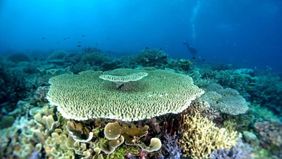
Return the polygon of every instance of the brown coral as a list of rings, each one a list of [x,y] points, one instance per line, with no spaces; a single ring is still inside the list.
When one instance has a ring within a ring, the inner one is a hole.
[[[272,146],[279,148],[281,151],[282,147],[282,124],[277,122],[273,122],[265,121],[263,122],[259,122],[255,123],[255,129],[258,134],[259,135],[261,144],[265,147],[269,147],[267,148],[274,147]]]

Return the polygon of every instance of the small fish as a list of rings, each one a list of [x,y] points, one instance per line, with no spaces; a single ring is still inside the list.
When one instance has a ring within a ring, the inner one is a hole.
[[[77,47],[81,47],[80,43],[79,45],[78,43]]]
[[[42,40],[45,40],[47,38],[45,37],[41,37]]]

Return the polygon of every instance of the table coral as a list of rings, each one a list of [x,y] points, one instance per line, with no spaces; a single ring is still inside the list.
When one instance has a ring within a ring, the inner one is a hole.
[[[235,90],[230,88],[221,89],[220,90],[218,86],[215,90],[217,91],[208,91],[200,98],[205,101],[206,101],[214,108],[222,113],[228,114],[231,115],[236,115],[243,114],[247,112],[249,108],[248,107],[248,102],[240,95],[238,91]]]
[[[118,69],[111,71],[112,74],[117,75],[131,74],[136,72],[147,72],[148,76],[138,81],[127,84],[127,89],[116,89],[112,82],[104,81],[98,77],[103,73],[99,71],[85,71],[77,75],[67,74],[56,76],[50,79],[49,83],[51,84],[47,97],[50,103],[57,106],[59,111],[65,119],[83,120],[87,120],[99,118],[117,119],[124,121],[135,121],[147,119],[171,113],[178,114],[188,107],[193,100],[203,94],[205,92],[193,84],[193,80],[189,76],[166,70],[150,69],[143,70],[131,69]]]

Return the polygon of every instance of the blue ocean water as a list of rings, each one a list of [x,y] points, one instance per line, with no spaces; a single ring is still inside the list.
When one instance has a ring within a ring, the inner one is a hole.
[[[149,1],[137,0],[82,0],[78,1],[72,0],[1,0],[0,5],[0,51],[5,52],[10,50],[25,51],[39,50],[43,51],[63,49],[78,49],[81,47],[96,47],[114,52],[123,54],[126,53],[133,54],[139,51],[145,47],[156,48],[162,48],[172,57],[190,58],[191,56],[182,42],[189,42],[193,47],[197,48],[199,56],[209,62],[214,63],[234,64],[242,67],[261,68],[271,68],[278,72],[282,72],[282,63],[281,65],[282,51],[282,2],[279,0],[209,0],[153,0]]]
[[[276,0],[62,0],[0,0],[0,159],[53,159],[86,158],[135,159],[245,159],[282,159],[282,0]]]

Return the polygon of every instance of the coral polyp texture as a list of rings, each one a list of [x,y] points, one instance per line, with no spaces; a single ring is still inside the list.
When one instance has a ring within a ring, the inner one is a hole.
[[[216,91],[208,91],[200,98],[203,100],[209,103],[214,109],[218,110],[222,113],[223,113],[231,115],[236,115],[243,114],[247,112],[249,108],[248,105],[249,105],[247,101],[239,94],[239,92],[233,89],[229,88],[225,88],[225,89],[218,87],[217,89],[213,88],[214,90],[218,90]]]
[[[181,137],[179,141],[179,143],[182,149],[185,156],[188,156],[193,158],[194,159],[199,159],[208,158],[211,153],[215,150],[222,149],[229,149],[237,143],[238,136],[236,131],[228,131],[227,129],[223,128],[218,128],[213,122],[206,118],[201,116],[197,111],[194,115],[190,115],[186,114],[183,117],[183,123],[181,133]]]
[[[107,74],[117,76],[135,75],[144,72],[148,73],[147,77],[133,82],[128,82],[124,84],[121,89],[116,87],[111,81],[106,81],[99,78],[104,72],[98,71],[85,71],[78,74],[65,74],[53,77],[48,81],[51,85],[47,97],[50,103],[56,106],[65,119],[86,120],[101,118],[115,119],[125,121],[135,121],[153,118],[154,117],[170,113],[178,114],[187,108],[193,100],[202,95],[204,91],[193,84],[192,78],[186,75],[176,73],[168,70],[150,69],[117,69],[107,72]]]
[[[140,80],[148,75],[148,73],[144,72],[138,72],[140,73],[135,73],[128,75],[122,76],[118,76],[107,74],[100,75],[99,78],[100,78],[107,81],[111,81],[117,83],[117,82],[120,83],[125,83],[133,81],[137,81]]]

